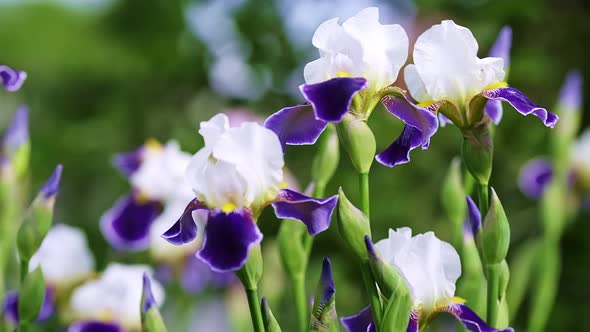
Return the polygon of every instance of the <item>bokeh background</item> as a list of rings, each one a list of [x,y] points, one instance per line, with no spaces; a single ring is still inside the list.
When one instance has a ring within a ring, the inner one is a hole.
[[[514,28],[510,82],[539,104],[549,108],[554,105],[564,76],[570,69],[579,68],[589,78],[588,44],[590,5],[585,0],[400,0],[384,1],[342,0],[230,0],[208,1],[156,0],[0,0],[0,62],[28,71],[29,77],[22,90],[16,94],[0,93],[0,127],[2,131],[19,104],[27,103],[31,110],[32,162],[32,189],[38,188],[57,163],[64,164],[64,176],[55,220],[84,228],[100,268],[110,261],[141,262],[146,255],[117,253],[110,249],[98,229],[99,216],[129,189],[126,181],[109,163],[113,153],[130,150],[152,137],[164,142],[176,138],[185,151],[194,152],[203,144],[197,132],[199,122],[227,109],[245,109],[264,117],[281,108],[302,101],[296,87],[303,82],[302,66],[318,56],[309,41],[319,22],[332,17],[348,17],[367,5],[379,5],[383,23],[400,23],[407,29],[411,40],[431,25],[448,18],[471,29],[480,43],[480,57],[486,54],[503,24]],[[450,231],[440,204],[440,187],[451,158],[459,154],[460,134],[453,126],[442,129],[432,140],[430,150],[413,152],[411,163],[391,170],[375,163],[371,174],[373,238],[384,238],[389,227],[411,226],[417,233],[434,229],[440,238],[450,240]],[[505,118],[496,131],[496,150],[492,183],[502,199],[512,226],[512,252],[542,233],[535,202],[524,197],[517,188],[518,169],[530,158],[547,153],[548,130],[537,120],[522,117],[505,106]],[[588,213],[582,214],[566,232],[562,242],[563,268],[557,301],[546,331],[584,331],[590,329],[590,262]],[[322,256],[330,256],[337,272],[337,307],[340,314],[350,315],[366,304],[358,272],[334,228],[318,236],[309,275],[309,290],[313,289]],[[378,149],[383,149],[401,132],[401,123],[379,107],[369,121],[378,141]],[[287,164],[303,187],[308,181],[314,146],[287,148]],[[354,202],[358,201],[357,177],[344,152],[339,171],[327,190],[332,194],[341,185]],[[288,287],[278,282],[275,289],[284,295],[274,310],[286,327],[294,320]],[[261,223],[267,244],[276,233],[280,223],[267,213]],[[516,319],[515,326],[522,326],[526,316],[526,308]],[[186,331],[170,322],[170,331]],[[586,112],[583,123],[590,126],[590,115]]]

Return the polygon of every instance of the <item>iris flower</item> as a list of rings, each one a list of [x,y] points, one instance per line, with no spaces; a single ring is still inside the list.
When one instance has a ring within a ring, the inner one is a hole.
[[[288,218],[300,220],[306,225],[310,234],[314,235],[328,228],[337,200],[337,196],[321,199],[311,198],[289,189],[284,189],[283,152],[278,136],[270,130],[253,122],[246,122],[237,127],[230,127],[228,117],[220,113],[207,121],[201,122],[199,131],[206,145],[193,156],[186,170],[186,180],[194,192],[194,199],[189,202],[179,220],[162,236],[171,243],[181,245],[202,236],[203,242],[196,256],[208,264],[214,271],[222,272],[240,269],[246,261],[250,247],[259,243],[262,239],[262,234],[255,222],[265,206],[272,205],[277,217],[284,219]]]
[[[6,91],[13,92],[19,90],[22,85],[26,79],[27,75],[24,71],[15,70],[5,65],[0,65],[0,84]]]

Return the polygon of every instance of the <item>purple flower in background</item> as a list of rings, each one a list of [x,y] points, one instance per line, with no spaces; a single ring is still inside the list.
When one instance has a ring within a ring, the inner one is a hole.
[[[3,154],[11,158],[20,147],[29,142],[29,123],[28,119],[29,110],[26,105],[21,105],[15,113],[6,131],[2,140],[2,144]]]
[[[457,280],[461,274],[461,264],[459,255],[451,245],[438,239],[432,232],[412,236],[412,231],[407,227],[389,231],[389,238],[379,241],[374,246],[368,237],[367,248],[373,257],[378,257],[398,271],[403,277],[409,290],[412,303],[412,310],[410,315],[407,332],[419,332],[420,322],[428,322],[437,314],[443,312],[449,313],[459,320],[470,332],[513,332],[513,328],[497,329],[489,326],[464,304],[463,300],[454,296]],[[363,332],[372,331],[372,321],[370,317],[370,309],[366,308],[354,316],[342,318],[342,322],[348,332]]]
[[[190,293],[194,294],[198,293],[207,287],[225,287],[238,281],[234,273],[228,272],[218,272],[211,270],[210,266],[196,257],[191,255],[192,256],[187,257],[185,265],[184,265],[180,281],[184,290]]]
[[[13,92],[19,90],[25,80],[27,76],[24,71],[14,70],[9,67],[4,65],[0,65],[0,84],[6,91]]]
[[[300,89],[308,104],[284,108],[269,117],[264,125],[275,132],[283,145],[314,144],[329,122],[340,122],[345,115],[350,112],[368,117],[374,105],[378,103],[381,91],[396,81],[400,69],[406,61],[408,53],[408,37],[401,25],[382,25],[379,21],[379,10],[375,6],[363,10],[339,25],[339,18],[327,20],[318,27],[311,42],[319,50],[320,58],[307,64],[304,69],[305,84]]]
[[[521,92],[505,84],[505,62],[508,58],[511,34],[509,29],[503,29],[497,42],[491,53],[501,57],[488,57],[481,59],[477,56],[478,44],[471,31],[450,21],[446,20],[432,27],[419,36],[415,44],[413,54],[414,64],[407,65],[404,71],[405,80],[412,98],[403,93],[397,96],[386,96],[382,101],[389,112],[403,121],[406,125],[399,138],[388,148],[377,155],[377,160],[384,165],[391,167],[409,162],[410,158],[410,151],[420,146],[425,150],[428,146],[431,138],[437,131],[439,125],[436,114],[441,114],[441,125],[448,121],[463,129],[471,128],[485,121],[486,115],[497,123],[500,119],[502,111],[494,101],[508,102],[520,113],[524,115],[532,114],[537,117],[548,127],[553,127],[559,119],[556,115],[533,103]],[[486,104],[490,105],[484,110]]]
[[[2,309],[4,318],[13,325],[17,325],[19,321],[18,306],[19,299],[19,295],[16,291],[6,292]],[[41,322],[47,320],[54,314],[55,310],[55,302],[54,293],[51,288],[46,288],[45,296],[43,302],[42,306],[37,318],[37,322]]]
[[[127,330],[116,323],[111,322],[93,321],[80,321],[82,322],[77,322],[73,324],[68,327],[67,332],[127,332]]]
[[[201,123],[199,132],[204,138],[205,146],[194,155],[186,170],[186,180],[196,197],[188,204],[178,221],[162,236],[171,243],[181,245],[202,237],[203,241],[196,255],[214,270],[219,272],[232,271],[241,268],[247,258],[250,247],[259,243],[262,239],[262,234],[256,224],[257,217],[265,206],[272,205],[278,218],[292,218],[302,221],[308,228],[310,234],[314,235],[328,228],[332,214],[337,202],[337,196],[321,199],[311,198],[288,189],[282,189],[284,180],[283,169],[284,165],[283,152],[278,137],[272,131],[253,122],[242,123],[240,127],[230,127],[228,117],[223,114],[218,114],[209,120]]]

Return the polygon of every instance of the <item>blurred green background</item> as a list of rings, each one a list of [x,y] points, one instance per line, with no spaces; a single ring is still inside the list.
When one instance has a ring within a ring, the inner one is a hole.
[[[52,1],[0,0],[0,63],[28,71],[28,81],[17,94],[0,93],[0,128],[4,128],[18,105],[26,102],[31,108],[32,163],[33,187],[37,189],[58,162],[64,164],[64,179],[57,206],[56,220],[85,228],[100,268],[110,260],[134,260],[111,251],[98,230],[99,216],[129,189],[127,182],[109,163],[113,153],[133,149],[152,136],[162,141],[177,139],[186,151],[194,152],[203,144],[196,132],[199,122],[229,108],[247,108],[262,116],[301,101],[293,87],[302,82],[302,66],[317,55],[310,48],[311,33],[322,20],[339,15],[346,18],[357,10],[335,14],[331,1],[301,1],[310,4],[295,11],[296,1],[262,0],[193,1],[171,0]],[[485,55],[503,24],[514,28],[510,82],[539,104],[552,108],[566,72],[577,67],[589,78],[588,45],[590,5],[584,0],[537,1],[533,0],[410,0],[406,1],[382,1],[379,5],[388,6],[391,20],[404,23],[413,39],[432,24],[448,18],[471,29],[480,43],[480,57]],[[456,128],[446,127],[433,138],[429,151],[414,151],[411,163],[391,170],[375,163],[371,175],[374,239],[386,237],[388,227],[411,226],[416,233],[434,229],[439,237],[450,241],[450,230],[440,207],[440,185],[451,159],[459,153],[460,135]],[[529,158],[546,153],[548,130],[536,119],[522,117],[505,105],[505,117],[496,132],[496,152],[492,182],[503,202],[512,226],[512,253],[525,241],[541,234],[535,203],[523,197],[516,185],[519,169]],[[557,304],[549,321],[548,331],[590,330],[589,241],[590,225],[587,212],[567,231],[562,242],[563,268]],[[336,270],[338,312],[349,316],[366,304],[356,264],[352,264],[334,228],[318,236],[309,275],[311,291],[323,256],[331,257]],[[384,148],[401,132],[401,123],[380,108],[369,121],[377,137],[379,150]],[[303,186],[309,181],[310,161],[315,150],[313,146],[287,148],[287,164]],[[327,191],[333,194],[341,185],[353,201],[358,202],[357,177],[344,152],[340,169]],[[268,215],[261,223],[267,240],[274,236],[280,223]],[[284,305],[278,306],[279,319],[292,322],[289,292],[285,287]],[[349,0],[357,9],[376,2]],[[515,326],[521,326],[527,311],[517,318]],[[590,119],[587,112],[583,120],[588,126]]]

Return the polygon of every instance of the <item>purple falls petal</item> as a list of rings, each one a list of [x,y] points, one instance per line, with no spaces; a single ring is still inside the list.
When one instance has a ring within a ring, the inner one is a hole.
[[[333,212],[336,206],[338,199],[338,195],[322,199],[318,199],[309,197],[289,189],[282,189],[274,203],[272,203],[276,217],[283,219],[295,219],[304,223],[307,227],[310,235],[315,235],[329,228],[331,221]]]
[[[504,59],[504,68],[509,68],[510,62],[510,53],[512,42],[512,29],[508,26],[504,26],[501,30],[496,40],[490,50],[488,54],[489,57],[498,57]]]
[[[367,87],[367,81],[363,78],[338,77],[316,84],[305,84],[300,87],[301,92],[314,109],[316,118],[328,122],[337,122],[341,121],[344,115],[349,111],[354,95],[361,90]]]
[[[386,149],[376,155],[376,160],[383,165],[389,167],[393,167],[399,165],[408,163],[410,160],[410,152],[423,144],[422,137],[422,132],[418,129],[407,124],[398,138]]]
[[[14,70],[9,67],[4,65],[0,65],[0,83],[6,91],[13,92],[19,90],[23,84],[27,76],[24,71]]]
[[[169,242],[176,245],[181,245],[193,241],[197,235],[197,226],[193,218],[192,213],[197,210],[208,209],[204,204],[195,198],[190,202],[188,204],[177,222],[161,236]]]
[[[19,322],[18,306],[19,300],[19,294],[15,291],[11,291],[6,293],[2,309],[4,318],[11,323],[15,325]],[[47,320],[54,314],[55,310],[55,301],[53,291],[51,288],[46,288],[45,296],[39,313],[37,318],[37,322],[41,322]]]
[[[286,145],[303,145],[314,144],[326,127],[327,122],[317,119],[310,104],[306,104],[283,108],[266,119],[264,126],[276,133],[283,147]]]
[[[143,275],[142,302],[141,305],[141,310],[142,315],[144,315],[156,304],[155,299],[152,292],[151,286],[151,282],[147,274],[145,272]]]
[[[458,303],[454,303],[450,305],[445,307],[441,311],[447,312],[451,314],[457,318],[465,327],[467,329],[472,332],[515,332],[512,328],[501,329],[497,329],[489,326],[470,309],[466,305]]]
[[[57,195],[58,192],[63,168],[61,164],[57,165],[54,171],[50,177],[44,185],[40,190],[39,194],[45,199],[49,199]]]
[[[373,322],[372,313],[370,307],[371,306],[367,306],[358,313],[354,315],[346,317],[341,318],[341,322],[347,332],[365,332],[369,331],[369,327]]]
[[[470,226],[470,230],[473,236],[477,235],[481,228],[482,222],[481,214],[478,207],[470,196],[466,196],[466,200],[468,213],[468,218],[467,222],[468,222]]]
[[[573,111],[580,111],[582,107],[583,85],[583,79],[580,70],[571,70],[567,75],[564,83],[560,91],[559,104],[564,110]]]
[[[112,164],[125,176],[129,177],[138,170],[142,163],[146,148],[143,145],[138,148],[132,151],[120,153],[116,154],[112,159]]]
[[[411,311],[411,312],[407,329],[407,332],[419,332],[419,313],[416,311]]]
[[[504,87],[484,91],[481,95],[491,100],[499,100],[507,102],[515,108],[520,113],[526,116],[527,115],[532,114],[537,117],[543,122],[545,126],[553,128],[557,122],[559,118],[556,114],[552,113],[530,101],[521,91],[511,87]]]
[[[500,100],[488,100],[485,106],[485,112],[490,118],[493,122],[494,124],[498,125],[501,121],[503,114],[503,110],[502,101]]]
[[[138,202],[136,198],[132,194],[119,199],[114,206],[103,214],[100,220],[100,228],[103,235],[112,247],[118,250],[133,251],[143,250],[149,246],[149,230],[154,220],[161,213],[161,207],[159,203],[153,201],[143,202]]]
[[[393,167],[397,165],[404,164],[410,161],[410,151],[420,146],[424,149],[428,148],[431,137],[435,134],[438,129],[438,119],[435,110],[439,105],[434,104],[427,108],[416,106],[408,95],[404,93],[403,98],[387,96],[382,99],[383,104],[387,110],[406,124],[400,136],[387,149],[376,156],[377,161],[388,167]]]
[[[519,187],[522,193],[532,199],[538,199],[541,197],[551,180],[553,175],[553,169],[551,163],[545,159],[534,159],[530,161],[521,169],[519,177]]]
[[[87,321],[77,322],[69,326],[67,332],[126,332],[127,330],[117,324],[113,322]]]
[[[209,212],[208,220],[205,228],[203,244],[196,256],[207,263],[214,271],[221,272],[234,271],[241,268],[247,259],[250,247],[261,242],[263,237],[255,222],[251,213],[249,210],[242,208],[230,213],[225,213],[219,210],[213,210]]]
[[[12,155],[19,147],[29,141],[29,137],[28,118],[29,110],[26,105],[21,105],[15,113],[9,126],[4,136],[2,145],[3,143],[4,150],[8,155]]]

